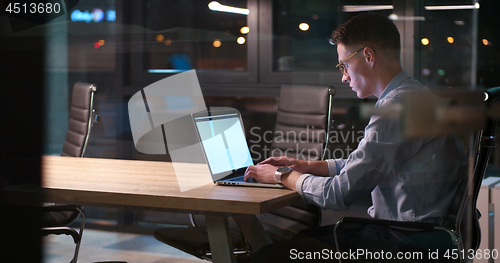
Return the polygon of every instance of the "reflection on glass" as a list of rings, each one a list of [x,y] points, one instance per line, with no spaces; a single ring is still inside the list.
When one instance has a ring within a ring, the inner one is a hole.
[[[415,63],[416,68],[415,73],[417,78],[425,85],[434,89],[468,89],[471,87],[472,69],[473,34],[471,34],[473,26],[472,14],[473,10],[479,8],[479,5],[475,5],[472,1],[425,1],[422,15],[426,20],[415,25],[420,31],[420,35],[421,43],[416,44],[415,49],[415,57],[416,61],[421,61],[420,65]]]
[[[220,3],[213,1],[198,1],[192,0],[177,2],[150,0],[145,3],[145,27],[152,31],[145,36],[145,50],[147,54],[145,64],[146,70],[151,73],[162,73],[177,72],[191,69],[204,70],[232,70],[243,71],[247,70],[247,46],[245,42],[245,38],[241,39],[243,35],[248,33],[247,20],[247,15],[241,12],[237,13],[232,11],[248,10],[246,1],[236,0],[231,0]],[[246,33],[241,29],[246,27]]]
[[[325,71],[334,70],[337,59],[337,55],[334,49],[328,43],[327,38],[330,34],[332,30],[338,26],[339,16],[337,9],[338,1],[319,1],[315,0],[303,1],[296,1],[278,0],[273,2],[273,71]]]
[[[123,26],[116,23],[115,0],[107,0],[103,1],[80,1],[70,13],[70,19],[66,21],[68,30],[68,71],[115,71],[116,43],[116,34],[120,34],[124,30]]]
[[[360,6],[350,6],[344,5],[346,1],[337,0],[333,1],[311,0],[290,1],[284,0],[274,0],[273,5],[273,71],[302,71],[306,72],[323,71],[336,71],[335,66],[338,62],[337,53],[327,40],[333,30],[341,24],[362,11],[366,11],[366,5]],[[368,6],[370,11],[383,13],[389,16],[393,11],[388,7],[391,2],[387,1],[386,5],[377,6],[373,5]]]

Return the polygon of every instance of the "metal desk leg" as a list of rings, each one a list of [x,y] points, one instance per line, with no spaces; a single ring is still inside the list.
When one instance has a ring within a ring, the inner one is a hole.
[[[264,246],[272,243],[272,241],[260,222],[255,215],[233,215],[234,220],[254,251],[257,251]]]
[[[225,216],[205,215],[206,221],[207,229],[210,245],[210,249],[212,253],[212,261],[216,263],[225,262],[236,262],[229,229],[228,218]]]

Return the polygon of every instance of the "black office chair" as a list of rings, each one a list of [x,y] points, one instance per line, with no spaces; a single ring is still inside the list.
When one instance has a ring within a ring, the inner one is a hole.
[[[281,88],[274,137],[271,146],[271,156],[286,156],[294,158],[313,161],[318,160],[324,160],[327,155],[330,130],[333,124],[332,115],[332,101],[336,91],[334,87],[295,85],[283,85]],[[258,216],[259,220],[266,225],[269,231],[273,231],[275,241],[290,239],[301,230],[321,225],[321,208],[301,201],[295,204],[267,213]]]
[[[97,116],[94,107],[94,94],[96,91],[96,86],[92,84],[77,82],[73,88],[70,111],[69,114],[69,125],[61,156],[83,157],[85,153],[94,119]]]
[[[451,254],[452,249],[457,249],[458,253],[467,252],[471,249],[475,252],[479,246],[481,237],[478,218],[481,216],[476,208],[476,204],[480,188],[492,150],[496,145],[494,136],[497,123],[496,119],[491,117],[487,119],[486,127],[476,135],[475,164],[473,176],[466,181],[462,182],[462,195],[459,200],[459,204],[454,211],[450,211],[450,217],[454,219],[449,226],[440,226],[432,223],[412,222],[406,222],[386,220],[380,220],[368,218],[359,218],[347,217],[337,223],[334,229],[334,235],[338,251],[342,252],[339,242],[339,236],[343,233],[344,229],[351,229],[354,227],[364,227],[370,225],[382,225],[394,227],[405,230],[406,237],[402,240],[400,245],[411,245],[412,249],[416,249],[427,253],[434,250],[438,247],[446,247],[450,254],[450,260],[457,262],[471,261],[474,256],[470,258],[469,254],[464,256],[461,254],[454,258],[456,255]],[[485,92],[485,101],[488,108],[496,99],[500,97],[500,87],[490,89]],[[417,259],[412,261],[419,262]]]
[[[78,82],[74,85],[71,100],[71,105],[69,115],[69,125],[61,156],[83,157],[87,146],[92,125],[95,117],[94,102],[94,92],[96,92],[96,86],[92,84]],[[72,236],[76,245],[74,255],[70,263],[76,263],[83,233],[85,222],[85,214],[81,206],[75,205],[67,205],[47,204],[41,208],[43,213],[42,222],[42,235],[54,234],[59,235],[63,234]],[[79,232],[73,228],[68,226],[81,216],[82,219],[80,225]]]
[[[274,154],[287,153],[287,156],[304,159],[317,160],[324,158],[328,144],[328,136],[331,124],[331,103],[336,90],[332,87],[300,86],[283,85],[281,89],[276,125],[272,147],[275,151],[270,152]],[[258,216],[273,242],[278,242],[284,240],[290,240],[295,234],[304,229],[321,225],[321,211],[318,207],[301,202],[295,205],[276,210],[270,213],[266,213]],[[211,255],[207,232],[203,224],[203,218],[192,219],[193,226],[183,227],[162,228],[155,231],[154,235],[157,240],[203,259],[211,260]],[[235,258],[238,262],[245,262],[250,260],[254,252],[238,229],[234,224],[230,224]],[[312,149],[307,155],[302,155],[295,149],[307,149],[308,146]],[[310,136],[295,137],[300,136],[308,132]]]
[[[328,141],[332,124],[332,100],[336,93],[335,87],[315,86],[283,85],[280,91],[277,116],[273,140],[271,147],[271,156],[287,156],[299,159],[308,160],[324,160],[328,150]]]

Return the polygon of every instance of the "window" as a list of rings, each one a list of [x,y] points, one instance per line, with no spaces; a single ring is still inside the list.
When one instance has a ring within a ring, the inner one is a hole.
[[[132,43],[133,48],[132,63],[133,83],[143,83],[158,80],[172,74],[191,69],[197,69],[199,81],[207,83],[216,82],[249,83],[257,81],[256,70],[256,58],[257,14],[256,1],[236,0],[228,0],[219,2],[206,0],[202,1],[189,0],[183,1],[171,1],[150,0],[135,4],[141,15],[133,17],[131,22],[143,28],[142,34],[132,36]]]

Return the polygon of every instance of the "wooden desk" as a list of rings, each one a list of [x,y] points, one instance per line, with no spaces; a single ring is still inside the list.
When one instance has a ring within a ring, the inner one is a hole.
[[[180,191],[172,164],[167,162],[65,157],[55,156],[45,156],[42,160],[42,186],[45,191],[45,200],[49,202],[110,206],[140,209],[163,210],[205,214],[211,249],[214,262],[235,262],[228,227],[228,216],[232,216],[254,249],[258,249],[271,242],[255,215],[267,212],[295,203],[300,200],[299,195],[293,191],[286,189],[259,188],[255,187],[219,186],[210,184],[184,192]],[[187,169],[193,173],[208,172],[204,165],[190,164],[185,164]]]

